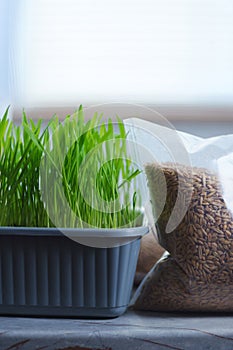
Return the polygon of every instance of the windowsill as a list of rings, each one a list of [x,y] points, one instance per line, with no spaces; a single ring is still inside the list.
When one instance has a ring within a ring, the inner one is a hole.
[[[190,314],[138,312],[130,311],[116,319],[94,320],[64,319],[57,319],[0,317],[0,339],[1,349],[18,349],[22,350],[33,349],[87,350],[94,349],[104,350],[111,349],[158,349],[188,349],[193,350],[200,349],[223,349],[225,350],[233,348],[233,316],[220,314]]]

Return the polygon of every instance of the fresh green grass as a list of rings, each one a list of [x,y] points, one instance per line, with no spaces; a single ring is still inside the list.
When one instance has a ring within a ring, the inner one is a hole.
[[[123,122],[118,118],[115,124],[109,119],[107,123],[102,122],[102,116],[95,113],[89,122],[85,122],[83,110],[81,106],[72,116],[67,116],[62,124],[55,115],[45,127],[41,119],[36,123],[23,113],[21,125],[17,126],[7,118],[8,109],[0,121],[0,226],[54,227],[94,227],[111,228],[139,226],[142,222],[142,215],[140,211],[140,194],[136,189],[138,176],[140,172],[128,158],[127,149],[127,135]]]

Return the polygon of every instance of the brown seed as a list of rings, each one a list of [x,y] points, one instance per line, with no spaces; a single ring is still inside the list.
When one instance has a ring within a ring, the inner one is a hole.
[[[232,298],[233,288],[233,218],[225,203],[221,190],[221,185],[217,176],[206,169],[200,168],[192,168],[181,165],[167,164],[163,165],[149,164],[145,167],[152,201],[156,213],[156,203],[160,204],[160,200],[163,196],[156,182],[159,173],[163,172],[167,185],[167,195],[165,205],[157,223],[160,234],[159,243],[170,253],[156,265],[141,287],[134,308],[141,309],[169,311],[173,310],[194,311],[233,311],[233,302]],[[186,192],[192,193],[191,203],[187,205],[187,211],[181,222],[173,232],[166,234],[165,230],[177,199],[178,191],[178,185],[182,190],[181,196],[183,203],[187,203]]]

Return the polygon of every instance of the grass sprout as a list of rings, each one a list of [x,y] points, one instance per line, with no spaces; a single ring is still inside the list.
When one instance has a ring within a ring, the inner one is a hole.
[[[102,121],[102,116],[95,113],[89,121],[85,122],[83,108],[81,107],[71,116],[67,116],[62,124],[56,115],[45,126],[42,119],[36,122],[28,118],[23,111],[21,124],[17,127],[8,117],[8,108],[0,121],[0,226],[51,227],[83,227],[114,228],[138,226],[142,224],[141,199],[137,181],[140,171],[133,163],[127,153],[127,135],[123,121],[119,117],[115,124],[110,118],[106,123]],[[40,171],[46,163],[46,173]]]

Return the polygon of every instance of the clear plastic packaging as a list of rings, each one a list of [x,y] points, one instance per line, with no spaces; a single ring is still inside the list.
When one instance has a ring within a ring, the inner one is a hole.
[[[150,195],[157,232],[156,238],[161,246],[167,251],[143,280],[136,293],[133,301],[135,309],[166,311],[233,311],[232,293],[233,289],[233,141],[233,135],[222,136],[206,139],[173,130],[171,136],[173,132],[179,137],[189,157],[189,162],[184,162],[181,156],[169,160],[164,146],[164,154],[160,151],[157,161],[146,162],[145,167]],[[143,138],[144,145],[150,149],[155,157],[158,140],[158,134],[154,133],[154,138],[146,138],[145,134],[152,134],[154,125],[148,122],[134,119],[132,123],[139,128],[134,136],[138,143]],[[166,148],[168,153],[172,156],[173,150]]]

